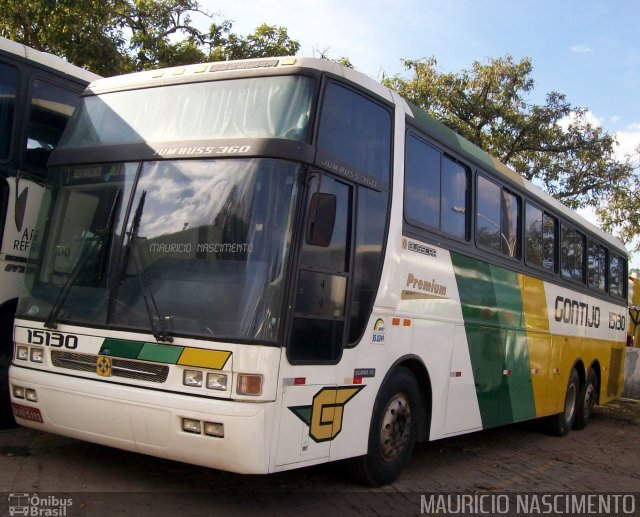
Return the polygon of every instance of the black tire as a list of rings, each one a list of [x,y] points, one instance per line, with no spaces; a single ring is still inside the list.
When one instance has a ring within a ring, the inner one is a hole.
[[[17,426],[12,411],[9,390],[9,368],[13,354],[13,326],[14,314],[8,311],[0,313],[0,429],[7,429]]]
[[[565,393],[564,411],[558,414],[548,417],[547,421],[547,425],[549,433],[560,437],[567,435],[573,426],[576,418],[577,408],[580,389],[579,377],[576,370],[572,369],[569,379],[566,394]]]
[[[352,477],[358,482],[373,486],[381,486],[391,483],[397,479],[411,456],[417,436],[422,410],[421,398],[418,384],[411,371],[402,366],[393,371],[379,392],[374,406],[368,440],[368,451],[366,455],[348,460],[347,468]]]
[[[593,409],[597,399],[598,380],[595,371],[591,368],[589,368],[587,375],[586,381],[580,392],[577,403],[576,416],[573,428],[579,430],[583,430],[590,421]]]

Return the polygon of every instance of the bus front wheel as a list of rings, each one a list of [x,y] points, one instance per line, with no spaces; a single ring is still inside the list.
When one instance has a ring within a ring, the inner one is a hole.
[[[550,433],[556,436],[565,436],[571,429],[574,424],[576,418],[580,388],[579,376],[576,370],[572,369],[569,380],[565,397],[564,409],[561,413],[548,417],[548,428]]]
[[[396,480],[411,456],[417,436],[420,418],[421,400],[418,384],[412,372],[406,368],[400,367],[393,371],[379,392],[374,407],[369,434],[367,455],[349,460],[348,467],[351,474],[358,482],[374,486],[386,485]]]

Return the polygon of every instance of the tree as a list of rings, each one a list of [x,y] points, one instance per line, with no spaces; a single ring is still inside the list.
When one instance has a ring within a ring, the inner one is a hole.
[[[297,54],[300,48],[299,42],[289,38],[286,28],[263,24],[256,28],[255,32],[244,38],[230,32],[231,24],[227,23],[219,26],[212,25],[211,32],[212,37],[210,43],[211,49],[210,56],[212,61],[281,56]]]
[[[197,0],[2,0],[3,6],[0,10],[0,35],[41,50],[59,55],[71,62],[105,76],[146,69],[209,61],[297,54],[300,46],[297,41],[290,39],[285,28],[263,24],[245,38],[231,32],[232,25],[227,20],[214,24],[214,15],[203,10]],[[211,22],[209,32],[203,32],[194,25],[193,18],[196,14]]]
[[[405,68],[414,74],[408,79],[398,76],[384,79],[386,84],[448,126],[511,167],[527,179],[543,185],[548,192],[571,208],[588,207],[596,208],[606,228],[611,229],[625,223],[630,210],[635,209],[634,216],[639,217],[638,181],[631,159],[621,161],[615,156],[616,137],[591,123],[586,109],[572,106],[562,93],[549,92],[543,105],[530,103],[527,98],[534,88],[531,59],[525,58],[517,63],[510,55],[483,63],[475,61],[470,70],[452,73],[438,71],[436,58],[404,61]],[[627,242],[640,232],[640,227],[636,223],[635,230],[629,226],[620,234]],[[613,203],[617,217],[612,219],[606,207],[608,202]]]

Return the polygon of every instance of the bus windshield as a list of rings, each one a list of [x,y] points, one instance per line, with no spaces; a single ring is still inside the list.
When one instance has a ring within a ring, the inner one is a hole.
[[[59,144],[60,149],[66,149],[137,143],[238,138],[277,138],[304,142],[308,137],[308,125],[315,86],[315,80],[300,76],[277,76],[191,83],[107,93],[96,96],[83,97],[66,133]]]
[[[21,299],[19,313],[26,317],[45,320],[49,326],[59,322],[98,325],[152,332],[158,339],[173,334],[211,337],[222,339],[269,342],[276,341],[281,322],[286,258],[290,247],[293,209],[297,193],[297,179],[301,166],[287,161],[263,158],[182,161],[164,161],[111,165],[56,168],[50,171],[39,233],[47,238],[36,246],[27,271],[28,296]]]

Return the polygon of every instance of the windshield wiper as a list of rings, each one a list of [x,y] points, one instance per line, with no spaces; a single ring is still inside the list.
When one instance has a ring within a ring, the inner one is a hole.
[[[86,240],[75,265],[61,289],[44,324],[46,328],[57,329],[57,319],[71,289],[74,285],[87,264],[93,261],[97,252],[101,248],[100,244],[102,240],[106,238],[105,246],[102,247],[107,255],[108,249],[107,244],[111,242],[111,234],[116,221],[118,207],[122,194],[121,189],[117,189],[110,211],[106,226],[103,230],[96,233]],[[101,266],[104,267],[106,263],[103,259]],[[101,269],[100,277],[104,274]]]
[[[147,284],[144,278],[145,264],[144,256],[138,243],[138,233],[147,192],[143,191],[140,198],[131,223],[131,227],[128,233],[128,239],[125,254],[124,266],[125,270],[130,259],[134,267],[134,270],[138,277],[152,333],[155,339],[160,342],[173,342],[173,338],[169,336],[165,327],[163,318],[159,310],[151,289]],[[140,262],[140,266],[136,258],[136,254]]]

